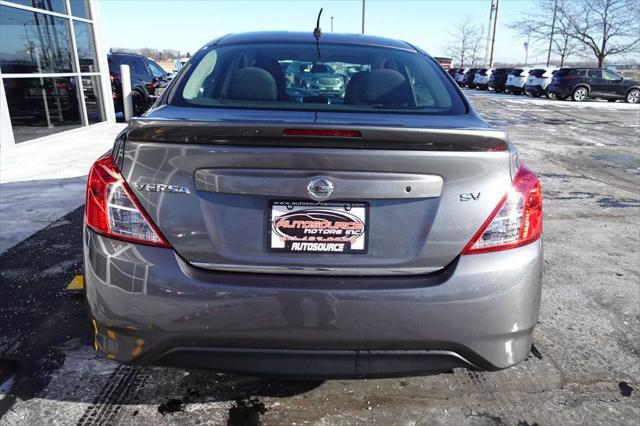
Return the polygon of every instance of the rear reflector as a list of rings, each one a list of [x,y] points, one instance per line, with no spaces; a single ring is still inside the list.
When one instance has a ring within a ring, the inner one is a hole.
[[[94,231],[109,237],[138,243],[163,247],[169,247],[168,243],[150,219],[129,188],[113,161],[109,152],[95,162],[90,171],[87,186],[85,210],[85,224]]]
[[[362,134],[358,131],[351,130],[329,129],[284,129],[282,133],[283,136],[306,136],[329,137],[352,138],[360,138]]]
[[[523,166],[519,170],[508,193],[503,197],[487,220],[467,245],[462,253],[464,255],[489,252],[514,248],[528,244],[538,239],[542,234],[542,194],[540,184],[536,175]]]

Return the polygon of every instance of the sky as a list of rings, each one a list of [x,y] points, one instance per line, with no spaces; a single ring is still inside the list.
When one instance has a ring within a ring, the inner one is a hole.
[[[100,6],[106,50],[112,47],[171,49],[193,53],[209,41],[221,35],[236,32],[271,30],[312,31],[320,7],[324,8],[320,27],[325,32],[331,31],[331,16],[334,16],[334,32],[360,33],[362,0],[282,0],[101,0]],[[405,40],[424,49],[433,56],[447,56],[445,47],[451,38],[447,31],[460,17],[471,16],[485,27],[485,35],[488,28],[491,0],[366,0],[365,17],[365,33]],[[533,0],[500,0],[495,59],[500,62],[524,62],[525,53],[522,39],[507,25],[533,7]],[[530,50],[529,63],[547,61],[544,48]]]

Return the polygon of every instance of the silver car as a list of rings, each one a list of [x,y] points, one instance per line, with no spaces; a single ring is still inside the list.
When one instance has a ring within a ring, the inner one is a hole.
[[[316,63],[311,67],[309,72],[304,72],[300,78],[301,82],[299,86],[303,89],[310,90],[324,96],[344,96],[345,90],[345,79],[334,71],[329,64]]]
[[[527,358],[540,304],[542,265],[542,194],[537,176],[520,163],[516,149],[502,131],[485,124],[439,64],[420,49],[405,42],[364,35],[323,34],[318,43],[311,33],[268,32],[229,35],[213,41],[196,53],[150,111],[135,120],[117,138],[112,149],[93,165],[88,180],[84,236],[86,294],[95,333],[95,349],[106,357],[122,363],[207,368],[223,372],[308,377],[378,377],[429,374],[459,368],[494,370],[511,366]],[[325,103],[321,95],[288,95],[283,69],[293,60],[316,63],[320,57],[366,70],[352,75],[343,97]]]

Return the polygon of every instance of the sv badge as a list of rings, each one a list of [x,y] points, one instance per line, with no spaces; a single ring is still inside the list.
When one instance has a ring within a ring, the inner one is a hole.
[[[155,184],[149,184],[136,182],[135,185],[136,189],[140,191],[155,192],[181,193],[190,194],[188,187],[184,185],[177,185]]]
[[[462,201],[475,201],[479,199],[481,194],[480,192],[476,193],[463,193],[459,194],[459,200]]]

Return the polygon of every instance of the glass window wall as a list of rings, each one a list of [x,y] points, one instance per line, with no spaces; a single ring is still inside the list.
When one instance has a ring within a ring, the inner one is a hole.
[[[15,143],[22,142],[89,124],[105,121],[107,116],[104,96],[95,39],[95,29],[92,20],[89,0],[14,0],[15,7],[6,3],[0,6],[0,59],[1,83],[4,87],[5,97],[1,102],[6,102]]]
[[[17,143],[82,126],[81,112],[79,104],[77,79],[73,77],[58,77],[54,78],[2,78],[14,135],[14,139]]]
[[[69,73],[74,71],[71,39],[68,19],[42,13],[33,12],[0,5],[0,68],[3,74],[24,73]]]

